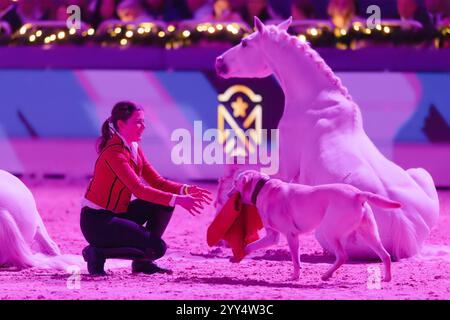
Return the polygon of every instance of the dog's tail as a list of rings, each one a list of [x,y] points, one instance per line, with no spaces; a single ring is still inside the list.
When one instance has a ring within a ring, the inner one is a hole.
[[[369,192],[361,192],[358,196],[359,199],[362,203],[367,201],[381,208],[390,209],[397,209],[402,207],[401,203],[394,201],[379,195]]]
[[[83,265],[81,257],[73,255],[66,255],[48,256],[42,253],[33,253],[33,252],[30,246],[23,237],[14,219],[7,209],[0,208],[0,265],[4,265],[14,267],[21,269],[31,267],[36,267],[40,268],[66,270],[67,267],[73,265],[79,266]]]

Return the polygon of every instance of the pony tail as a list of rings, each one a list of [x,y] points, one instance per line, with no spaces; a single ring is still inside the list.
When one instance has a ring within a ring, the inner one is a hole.
[[[100,137],[98,142],[97,149],[98,153],[99,153],[103,150],[106,145],[107,141],[112,138],[112,134],[110,128],[110,121],[108,118],[103,124],[101,130],[101,137]]]

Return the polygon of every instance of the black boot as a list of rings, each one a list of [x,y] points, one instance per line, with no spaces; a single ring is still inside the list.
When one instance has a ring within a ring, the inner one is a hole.
[[[159,273],[166,274],[170,274],[174,273],[171,270],[159,267],[153,261],[149,260],[133,260],[132,265],[132,273],[139,273],[150,274]]]
[[[102,254],[96,248],[91,246],[87,246],[82,250],[82,254],[84,259],[87,263],[87,265],[88,271],[90,275],[105,276],[107,275],[105,271],[104,270],[104,265],[106,260]]]

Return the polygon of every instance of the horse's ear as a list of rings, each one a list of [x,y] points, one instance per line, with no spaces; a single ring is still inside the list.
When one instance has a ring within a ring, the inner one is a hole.
[[[256,28],[259,33],[264,33],[265,31],[265,27],[263,23],[257,16],[254,16],[254,24]]]
[[[286,20],[284,21],[279,24],[278,23],[278,27],[279,29],[287,31],[290,26],[292,22],[292,16],[291,16]]]

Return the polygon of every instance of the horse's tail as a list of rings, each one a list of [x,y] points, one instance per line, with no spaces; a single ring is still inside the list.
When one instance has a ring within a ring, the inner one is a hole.
[[[361,202],[365,202],[367,201],[371,203],[378,207],[388,209],[397,209],[402,207],[402,205],[398,202],[393,201],[385,197],[369,192],[361,192],[358,196],[358,197]]]
[[[62,255],[58,246],[50,237],[42,220],[42,219],[39,214],[37,215],[39,219],[36,232],[34,239],[39,247],[40,252],[47,255],[53,256],[57,256]]]
[[[81,257],[70,255],[46,256],[45,254],[39,253],[34,254],[28,243],[24,239],[12,215],[5,209],[0,208],[0,265],[5,265],[20,268],[36,267],[39,268],[66,270],[67,267],[71,265],[83,265]]]
[[[389,250],[393,259],[398,260],[411,257],[418,253],[423,243],[418,236],[416,227],[412,221],[404,214],[392,214],[391,217],[391,226],[392,248]]]
[[[0,265],[4,264],[18,267],[19,268],[24,268],[34,266],[34,261],[32,252],[29,246],[23,238],[21,233],[14,219],[8,211],[0,208]]]

